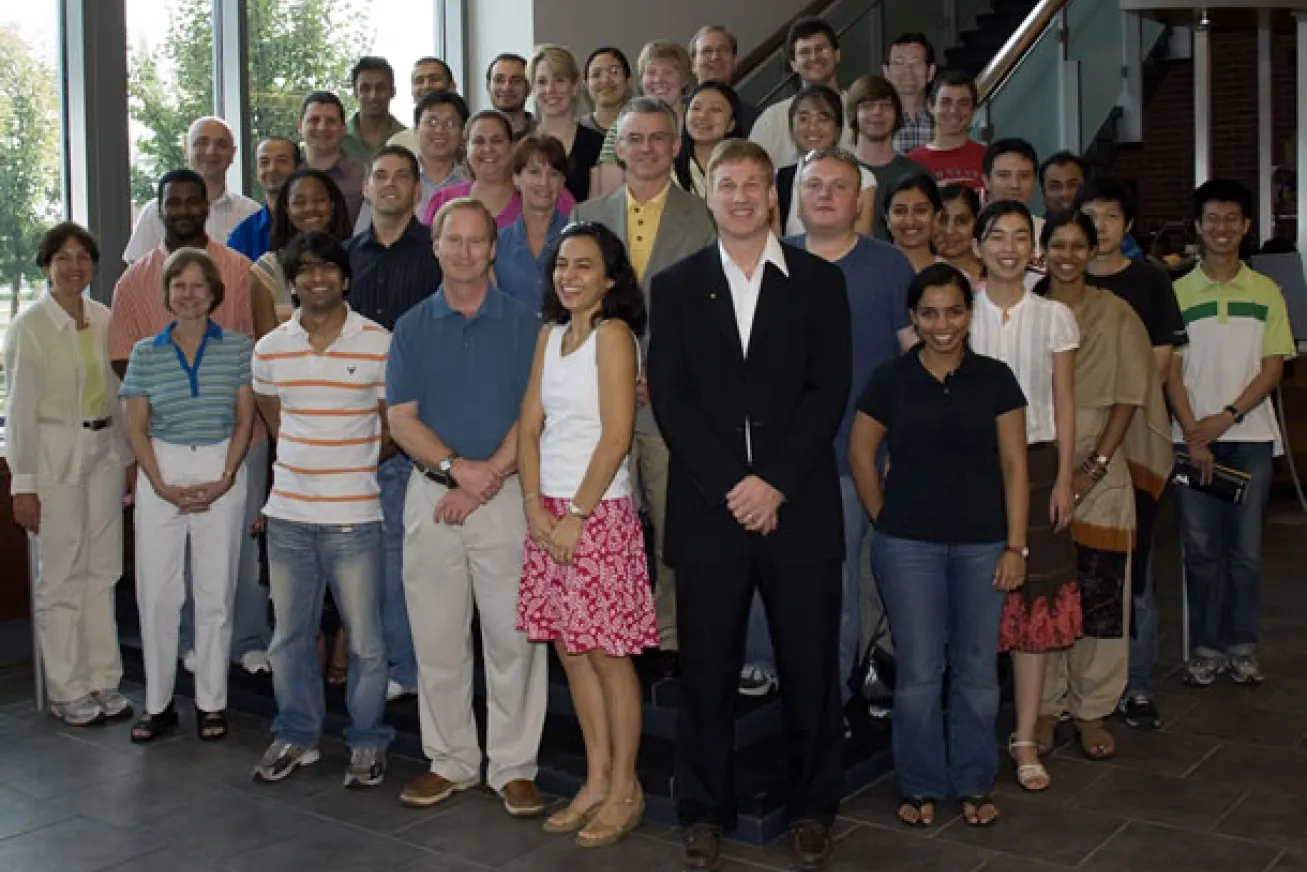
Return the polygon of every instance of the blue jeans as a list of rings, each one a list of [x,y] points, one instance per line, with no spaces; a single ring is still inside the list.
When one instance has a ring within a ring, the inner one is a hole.
[[[377,522],[348,526],[308,524],[269,518],[267,526],[271,594],[277,624],[269,653],[278,708],[272,731],[277,740],[303,747],[315,747],[321,734],[325,711],[324,692],[316,646],[326,586],[330,586],[349,639],[347,702],[351,723],[344,736],[350,748],[387,748],[394,731],[383,722],[386,700],[387,668],[381,616],[381,524]]]
[[[1005,543],[943,544],[903,539],[877,533],[871,548],[874,571],[895,640],[896,674],[893,707],[893,752],[902,795],[940,798],[990,793],[997,773],[997,754],[994,730],[1000,695],[997,671],[997,645],[1005,594],[994,587],[992,575]],[[950,670],[947,740],[941,702],[946,665]]]
[[[1132,610],[1129,649],[1129,672],[1125,695],[1126,699],[1137,696],[1151,698],[1156,694],[1153,674],[1158,658],[1158,629],[1153,566],[1153,537],[1158,505],[1149,494],[1137,490],[1135,495],[1137,528],[1137,547],[1132,556]]]
[[[417,666],[403,586],[402,566],[404,533],[403,518],[406,493],[413,466],[406,454],[398,452],[380,464],[378,474],[383,515],[382,530],[382,559],[383,587],[381,604],[386,652],[389,664],[389,678],[407,689],[415,689],[417,685]]]
[[[1260,575],[1262,520],[1269,493],[1272,470],[1272,444],[1268,442],[1219,442],[1211,445],[1216,463],[1245,472],[1252,477],[1244,502],[1237,505],[1183,486],[1174,489],[1182,540],[1191,633],[1191,656],[1212,657],[1252,654],[1258,642],[1257,627],[1260,608]]]

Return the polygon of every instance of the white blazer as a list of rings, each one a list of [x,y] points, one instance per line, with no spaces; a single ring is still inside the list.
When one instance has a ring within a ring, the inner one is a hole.
[[[47,291],[37,302],[19,314],[7,331],[3,358],[9,395],[5,424],[4,454],[11,472],[11,494],[36,493],[39,486],[68,486],[78,484],[82,466],[83,394],[86,372],[75,322]],[[121,426],[121,407],[118,399],[119,381],[108,360],[107,339],[110,311],[106,306],[86,298],[84,306],[105,387],[106,402],[112,419],[110,430],[112,450],[108,461],[127,466],[132,456]]]

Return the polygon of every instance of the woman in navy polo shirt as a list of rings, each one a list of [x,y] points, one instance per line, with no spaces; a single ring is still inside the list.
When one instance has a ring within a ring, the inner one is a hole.
[[[995,653],[1006,592],[1022,585],[1025,574],[1025,535],[1028,508],[1024,396],[1006,364],[973,353],[966,343],[973,308],[970,282],[956,267],[941,263],[924,268],[909,284],[908,305],[920,342],[914,349],[878,367],[859,400],[848,458],[859,497],[876,529],[872,554],[874,571],[895,640],[897,667],[894,700],[893,754],[901,789],[900,821],[909,826],[926,826],[934,822],[937,803],[949,794],[960,797],[967,825],[988,826],[999,814],[990,794],[997,770],[994,724],[1000,698]],[[951,669],[947,726],[940,706],[946,663]],[[888,447],[889,467],[883,483],[875,460],[882,443]]]
[[[223,330],[208,317],[223,302],[224,286],[212,260],[200,249],[178,248],[163,265],[162,284],[165,306],[177,318],[158,335],[140,340],[132,350],[120,394],[126,405],[126,433],[139,466],[135,513],[136,590],[146,675],[146,712],[131,729],[133,743],[148,743],[177,727],[178,717],[173,702],[180,614],[185,595],[183,569],[189,539],[195,618],[195,694],[197,734],[206,741],[226,736],[227,663],[232,629],[231,618],[247,487],[242,462],[249,442],[255,413],[251,381],[251,340],[243,334]]]

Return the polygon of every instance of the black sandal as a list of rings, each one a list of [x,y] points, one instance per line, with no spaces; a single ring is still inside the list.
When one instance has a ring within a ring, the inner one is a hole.
[[[155,741],[178,727],[178,717],[174,704],[170,703],[162,712],[152,715],[147,712],[136,721],[131,730],[130,739],[133,744],[145,744]]]
[[[207,712],[202,710],[197,707],[195,711],[197,736],[202,741],[217,741],[225,738],[228,732],[228,726],[225,711]]]
[[[978,794],[962,797],[961,799],[963,810],[963,819],[967,826],[982,828],[994,825],[999,817],[999,810],[990,794]],[[987,819],[981,816],[980,812],[987,807],[993,809],[994,815]]]
[[[937,808],[937,802],[932,798],[920,796],[906,796],[901,798],[898,814],[899,822],[906,826],[916,828],[924,828],[935,824],[933,813],[930,821],[925,820],[924,811],[924,806],[932,806],[932,812]],[[909,809],[914,810],[917,816],[916,820],[910,820],[905,817],[904,812]]]

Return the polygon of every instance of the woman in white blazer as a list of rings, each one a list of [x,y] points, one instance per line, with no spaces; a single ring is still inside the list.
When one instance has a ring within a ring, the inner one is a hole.
[[[121,668],[114,609],[114,587],[121,575],[124,468],[131,456],[119,424],[118,381],[107,356],[109,309],[85,295],[100,255],[96,238],[75,222],[62,222],[43,235],[37,260],[48,281],[48,291],[13,320],[5,338],[4,365],[9,393],[3,450],[10,470],[14,517],[36,542],[39,564],[33,607],[52,715],[78,727],[133,714],[129,702],[118,690]]]

